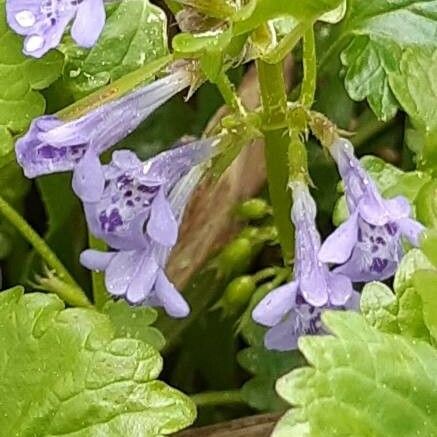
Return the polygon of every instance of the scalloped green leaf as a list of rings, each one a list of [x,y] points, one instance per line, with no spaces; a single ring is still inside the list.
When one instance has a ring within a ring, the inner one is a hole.
[[[96,45],[88,50],[77,47],[71,39],[67,39],[62,49],[66,57],[66,65],[64,69],[64,79],[76,98],[82,97],[118,78],[151,62],[167,54],[167,20],[164,12],[148,0],[123,0],[119,4],[110,6],[111,10],[102,33]]]
[[[345,48],[341,55],[342,64],[346,67],[345,84],[349,94],[356,101],[367,99],[375,114],[381,119],[388,120],[395,115],[399,106],[410,115],[416,125],[425,130],[433,130],[437,128],[437,76],[436,71],[437,41],[435,37],[437,30],[437,1],[408,0],[396,1],[377,0],[370,2],[359,0],[350,0],[346,17],[337,27],[333,34],[335,48]]]
[[[369,324],[382,331],[396,333],[430,342],[430,332],[426,322],[427,304],[423,299],[414,278],[419,271],[426,269],[433,269],[432,265],[425,255],[418,249],[412,249],[402,258],[394,279],[394,292],[387,286],[379,282],[371,282],[364,287],[360,303],[362,312]]]
[[[61,53],[56,51],[51,51],[40,59],[26,57],[22,52],[22,38],[14,33],[8,26],[6,22],[4,0],[0,0],[0,37],[1,41],[0,60],[0,158],[6,155],[13,149],[13,135],[22,133],[28,126],[33,118],[44,113],[46,104],[44,98],[39,91],[47,87],[60,76],[63,64],[63,57]]]
[[[302,338],[299,342],[300,348],[312,367],[300,368],[281,378],[277,384],[277,391],[283,398],[295,407],[281,419],[273,433],[273,437],[324,437],[328,435],[355,437],[394,437],[433,436],[437,434],[437,350],[425,342],[408,339],[399,335],[383,333],[368,325],[361,315],[350,312],[327,312],[322,316],[325,324],[334,335]]]
[[[116,335],[120,337],[135,338],[153,346],[160,351],[165,345],[165,339],[159,330],[151,326],[157,319],[157,311],[150,307],[141,307],[129,306],[126,301],[121,300],[116,302],[112,301],[108,301],[103,308],[103,312],[108,315],[115,329]]]
[[[16,288],[0,294],[0,369],[2,383],[0,387],[0,427],[2,435],[84,437],[99,436],[112,437],[140,435],[149,437],[173,433],[191,424],[195,417],[195,407],[189,398],[160,381],[156,380],[162,368],[162,359],[153,347],[136,339],[116,338],[113,328],[108,317],[96,311],[87,309],[65,309],[61,300],[54,295],[35,293],[23,295],[22,289]]]

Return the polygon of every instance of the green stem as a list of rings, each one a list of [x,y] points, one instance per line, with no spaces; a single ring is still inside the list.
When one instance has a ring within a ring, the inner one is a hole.
[[[225,102],[228,106],[244,115],[246,112],[236,92],[235,88],[233,84],[229,79],[227,75],[223,71],[219,76],[216,82],[216,86],[217,86]]]
[[[105,304],[110,298],[108,293],[106,287],[104,279],[104,274],[101,272],[91,271],[92,281],[92,286],[94,303],[97,309],[102,309]],[[96,238],[89,232],[88,237],[89,243],[89,247],[96,250],[103,251],[107,251],[107,245],[103,241]]]
[[[214,391],[196,394],[191,396],[192,401],[199,407],[225,405],[244,404],[245,402],[241,395],[241,390],[230,390],[228,391]]]
[[[314,28],[310,27],[305,33],[303,39],[303,60],[304,76],[301,88],[300,103],[310,109],[314,102],[316,90],[317,74],[317,67],[316,56],[315,41]]]
[[[64,282],[68,290],[65,287],[65,293],[61,293],[63,298],[67,297],[66,301],[72,304],[82,306],[92,306],[85,294],[56,255],[45,242],[13,207],[0,195],[0,212],[35,249],[36,251],[46,263],[48,267],[52,268],[56,273],[57,277]]]
[[[264,269],[257,272],[257,273],[253,275],[253,280],[258,283],[273,276],[276,276],[284,270],[283,268],[279,267],[269,267]]]
[[[269,127],[265,134],[265,150],[267,173],[270,196],[272,204],[275,223],[277,227],[284,260],[289,264],[293,255],[293,229],[290,218],[291,202],[291,196],[287,189],[288,183],[288,149],[290,140],[287,129],[274,127],[281,124],[286,116],[287,110],[287,98],[282,63],[271,64],[258,60],[257,65],[263,109],[266,120],[265,125]]]

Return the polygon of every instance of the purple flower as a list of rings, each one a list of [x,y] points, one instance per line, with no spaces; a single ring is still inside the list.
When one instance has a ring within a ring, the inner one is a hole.
[[[110,252],[101,252],[94,250],[86,250],[81,255],[80,260],[83,265],[92,270],[105,271],[105,282],[108,292],[117,297],[124,297],[131,303],[159,307],[163,307],[170,316],[178,318],[185,317],[189,314],[189,306],[166,276],[162,267],[156,262],[154,254],[147,250]]]
[[[179,69],[168,76],[136,90],[115,101],[105,104],[83,116],[71,121],[63,121],[52,115],[39,117],[33,121],[28,132],[16,142],[16,153],[19,164],[23,167],[25,175],[30,178],[50,173],[74,170],[73,183],[73,188],[78,196],[83,200],[88,201],[99,199],[103,189],[103,176],[98,156],[130,133],[157,108],[174,95],[190,84],[191,75],[186,69]]]
[[[334,271],[347,275],[353,282],[362,282],[387,279],[393,275],[403,254],[402,237],[406,237],[415,247],[419,245],[420,236],[424,229],[420,223],[410,218],[411,208],[407,200],[401,196],[390,199],[383,199],[376,186],[353,153],[353,147],[349,141],[344,139],[338,139],[331,149],[332,155],[336,161],[345,186],[346,198],[350,215],[347,221],[338,227],[336,231],[327,238],[320,251],[319,258],[322,262],[340,264]]]
[[[199,170],[196,165],[209,159],[215,152],[216,139],[205,139],[176,147],[145,162],[140,161],[133,152],[125,150],[115,151],[110,164],[103,167],[98,176],[102,178],[97,185],[105,187],[96,201],[85,201],[84,205],[87,222],[92,233],[115,249],[128,250],[138,250],[148,247],[152,241],[166,247],[171,247],[176,243],[178,231],[178,221],[186,201],[198,179]],[[189,173],[189,177],[182,178]]]
[[[103,0],[6,0],[7,21],[10,27],[19,34],[26,36],[23,52],[28,55],[39,58],[51,49],[57,47],[68,24],[74,20],[71,30],[71,34],[75,42],[82,47],[91,47],[95,44],[101,33],[105,23],[105,9]]]
[[[294,275],[295,280],[272,291],[257,305],[252,314],[253,319],[260,324],[270,327],[265,337],[265,344],[268,349],[287,350],[296,348],[298,338],[302,335],[322,332],[320,315],[322,311],[328,308],[341,309],[356,307],[357,293],[353,291],[351,282],[345,275],[330,272],[327,266],[318,260],[318,252],[321,244],[320,237],[315,225],[316,211],[316,206],[306,185],[301,182],[294,182],[292,187],[294,201],[292,211],[292,220],[295,226],[296,234],[296,241]]]
[[[112,162],[102,168],[101,175],[104,188],[99,199],[94,202],[84,202],[86,217],[90,230],[94,235],[108,243],[116,252],[103,253],[89,250],[84,252],[81,257],[82,264],[91,269],[105,270],[105,280],[108,291],[115,296],[124,296],[130,303],[163,306],[172,317],[182,317],[188,315],[189,307],[165,275],[164,270],[170,251],[177,241],[179,223],[189,197],[203,173],[204,167],[200,164],[213,156],[216,150],[217,139],[206,139],[182,145],[142,163],[133,152],[124,150],[114,152]]]

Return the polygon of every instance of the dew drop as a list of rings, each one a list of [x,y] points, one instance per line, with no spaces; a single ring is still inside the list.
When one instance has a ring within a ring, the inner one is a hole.
[[[36,22],[36,18],[34,14],[31,11],[27,10],[23,10],[14,15],[17,22],[21,27],[26,28],[32,27],[35,23]]]

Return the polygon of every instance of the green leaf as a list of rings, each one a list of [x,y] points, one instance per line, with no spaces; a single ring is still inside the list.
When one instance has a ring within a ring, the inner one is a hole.
[[[150,307],[137,307],[129,306],[123,299],[117,302],[109,301],[104,305],[103,312],[108,315],[114,327],[117,337],[133,338],[154,346],[157,350],[161,350],[165,344],[165,339],[158,329],[151,326],[157,320],[157,311]]]
[[[38,91],[48,87],[61,73],[63,62],[63,55],[56,51],[51,51],[42,58],[38,59],[27,57],[22,54],[22,38],[15,34],[8,26],[6,22],[4,0],[0,0],[0,36],[2,48],[0,52],[0,157],[5,155],[12,150],[12,135],[21,133],[26,129],[33,118],[44,113],[45,109],[45,101],[43,97]]]
[[[423,270],[415,273],[413,279],[415,288],[419,294],[421,298],[423,306],[423,313],[424,321],[436,344],[437,344],[437,271]]]
[[[381,331],[388,332],[399,333],[399,328],[397,318],[398,306],[398,302],[392,290],[385,284],[378,282],[372,282],[365,285],[362,292],[360,303],[361,311],[369,324]]]
[[[64,79],[76,98],[82,97],[118,78],[151,62],[167,54],[167,29],[165,13],[159,8],[153,5],[147,0],[123,0],[114,9],[107,19],[104,29],[96,45],[89,50],[79,48],[70,39],[62,48],[66,56],[66,65],[64,71]]]
[[[435,228],[437,229],[437,180],[435,178],[423,186],[419,192],[415,202],[416,206],[417,217],[425,226]]]
[[[17,288],[0,294],[0,364],[2,383],[0,389],[0,426],[4,435],[72,436],[77,437],[134,435],[155,436],[172,433],[191,424],[195,416],[195,410],[191,401],[184,395],[156,379],[162,368],[162,359],[153,347],[136,339],[116,338],[108,317],[93,310],[77,309],[64,309],[63,304],[56,296],[38,293],[23,295],[22,290]]]
[[[302,356],[298,351],[283,352],[266,350],[264,346],[254,346],[243,350],[238,355],[238,362],[244,369],[254,375],[250,380],[243,385],[241,395],[248,405],[260,411],[280,411],[284,409],[285,404],[278,396],[275,391],[275,381],[280,377],[295,368],[304,365],[305,361]]]
[[[430,333],[425,322],[426,305],[415,285],[414,279],[417,271],[424,269],[432,269],[432,265],[423,253],[417,249],[412,249],[403,258],[399,266],[394,279],[394,293],[384,284],[377,282],[372,282],[364,287],[360,303],[363,314],[368,322],[373,326],[384,332],[400,333],[403,335],[424,340],[430,342]]]
[[[273,434],[274,437],[300,437],[305,436],[324,437],[328,434],[334,436],[393,437],[433,436],[437,434],[437,350],[424,342],[408,339],[398,335],[382,333],[367,324],[364,318],[358,314],[350,312],[327,312],[322,316],[325,324],[334,336],[304,337],[299,342],[300,349],[312,366],[298,369],[280,379],[277,384],[277,392],[295,408],[279,422]]]
[[[384,121],[393,117],[400,105],[421,129],[432,130],[437,127],[437,76],[436,71],[437,41],[435,37],[437,30],[437,3],[433,1],[405,0],[397,2],[389,2],[385,0],[376,0],[369,3],[359,0],[350,0],[346,18],[333,30],[330,54],[346,46],[341,55],[342,62],[346,68],[345,85],[351,97],[356,100],[368,99],[370,105],[377,116]]]
[[[429,260],[431,261],[433,265],[437,268],[437,230],[430,230],[426,231],[422,239],[421,245],[421,249]]]

